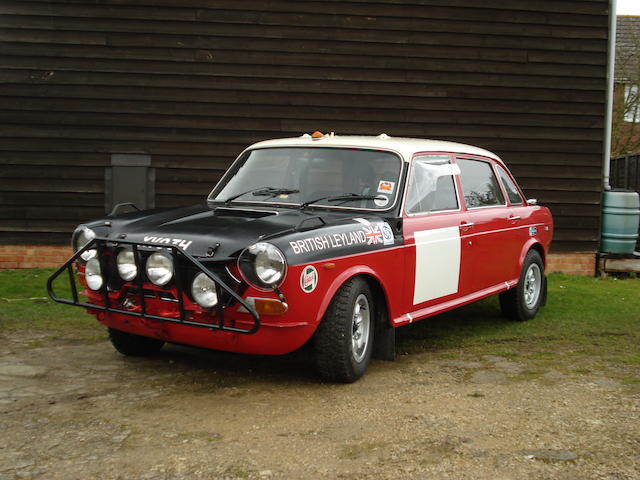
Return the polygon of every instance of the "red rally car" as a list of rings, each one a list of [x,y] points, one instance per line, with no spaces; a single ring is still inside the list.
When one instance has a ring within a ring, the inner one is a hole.
[[[48,279],[49,295],[56,301],[84,307],[108,328],[113,346],[124,355],[147,355],[158,351],[166,341],[232,352],[275,355],[288,353],[312,341],[318,370],[324,379],[351,383],[363,375],[372,356],[389,360],[395,356],[395,328],[498,293],[503,313],[514,320],[532,319],[546,299],[545,260],[554,229],[550,210],[526,199],[504,163],[494,153],[472,146],[440,141],[388,137],[385,133],[374,138],[315,134],[260,142],[244,150],[202,204],[181,208],[120,213],[118,207],[107,217],[78,226],[71,239],[76,254]],[[55,280],[67,271],[72,298],[62,298],[54,292]]]

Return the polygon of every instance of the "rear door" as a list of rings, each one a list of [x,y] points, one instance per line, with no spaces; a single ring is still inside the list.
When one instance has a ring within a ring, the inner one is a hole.
[[[473,259],[473,280],[471,288],[474,292],[498,286],[513,278],[513,269],[518,260],[513,258],[513,241],[511,213],[493,167],[494,161],[485,158],[464,156],[455,159],[461,171],[460,178],[470,231],[469,242]]]

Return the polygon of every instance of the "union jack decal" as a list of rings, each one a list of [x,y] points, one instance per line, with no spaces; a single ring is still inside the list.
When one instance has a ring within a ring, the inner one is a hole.
[[[363,226],[363,230],[365,234],[365,238],[367,239],[367,244],[370,245],[383,244],[383,238],[382,233],[378,225]]]

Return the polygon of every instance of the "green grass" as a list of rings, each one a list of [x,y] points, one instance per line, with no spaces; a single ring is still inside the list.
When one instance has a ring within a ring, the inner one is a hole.
[[[558,343],[578,348],[606,345],[626,344],[640,335],[640,279],[626,279],[579,277],[551,274],[549,278],[549,292],[547,306],[542,308],[536,318],[527,322],[513,322],[501,318],[497,297],[492,297],[483,301],[434,317],[424,322],[419,322],[408,329],[403,337],[407,348],[436,347],[471,347],[487,343],[502,344],[502,356],[516,356],[522,353],[521,344],[537,343],[539,347],[536,354],[542,356],[553,354]],[[544,349],[545,340],[551,342],[548,349]]]
[[[81,308],[59,304],[49,299],[46,292],[46,282],[53,269],[22,269],[18,270],[0,270],[0,334],[10,332],[29,330],[45,334],[51,338],[63,337],[70,340],[90,341],[106,338],[104,327],[97,322],[94,317]],[[61,280],[56,283],[56,292],[63,297],[71,298],[69,283]]]
[[[423,321],[398,331],[398,349],[410,353],[428,352],[450,358],[452,353],[477,356],[492,355],[506,357],[515,361],[523,360],[538,373],[550,368],[559,368],[575,372],[598,370],[612,364],[634,369],[637,375],[640,362],[638,347],[640,340],[640,278],[625,279],[580,277],[552,273],[549,277],[548,303],[533,320],[526,322],[513,322],[501,317],[497,296]]]

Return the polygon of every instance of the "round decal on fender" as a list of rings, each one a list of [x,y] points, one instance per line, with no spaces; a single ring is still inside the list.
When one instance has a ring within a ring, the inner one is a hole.
[[[306,293],[310,293],[314,291],[318,283],[318,272],[314,266],[309,265],[305,267],[302,271],[300,279],[300,285],[302,290]]]

